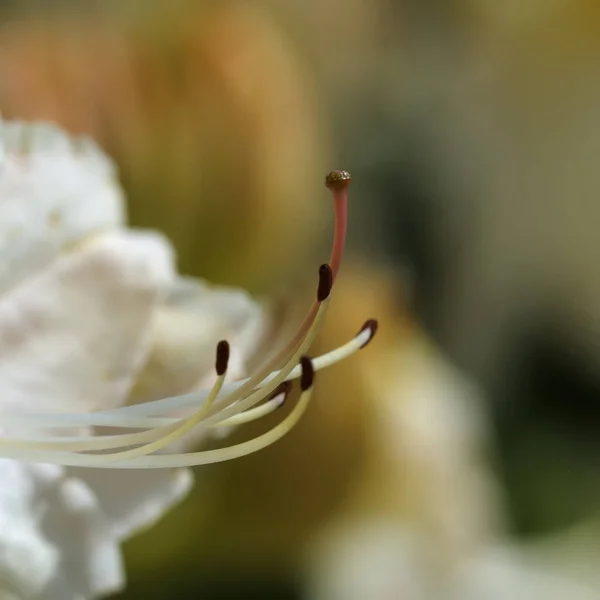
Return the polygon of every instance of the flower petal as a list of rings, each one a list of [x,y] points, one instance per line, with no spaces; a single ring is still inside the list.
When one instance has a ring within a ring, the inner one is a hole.
[[[91,140],[70,138],[59,129],[51,125],[0,121],[0,211],[2,215],[0,222],[0,293],[49,264],[62,250],[88,236],[121,225],[124,220],[124,203],[112,163]]]
[[[362,600],[368,598],[374,600],[424,600],[439,597],[431,594],[432,582],[436,580],[435,571],[428,571],[430,565],[420,549],[418,535],[413,528],[396,520],[373,516],[346,522],[318,539],[315,555],[310,557],[306,598],[313,600]]]
[[[516,598],[526,600],[600,600],[600,591],[582,578],[576,577],[563,572],[558,565],[552,565],[545,562],[542,556],[524,552],[519,546],[497,545],[484,549],[463,567],[460,573],[455,594],[451,596],[451,600],[477,600],[484,598],[491,600],[502,600]]]
[[[0,525],[0,597],[11,594],[18,598],[43,598],[47,600],[77,600],[120,589],[124,580],[122,564],[117,540],[110,534],[96,500],[84,483],[64,476],[64,469],[51,465],[31,465],[9,460],[0,460]]]
[[[51,579],[57,567],[59,560],[58,551],[45,537],[38,524],[46,508],[43,496],[46,490],[60,477],[61,468],[51,465],[24,465],[12,460],[0,460],[0,532],[0,598],[10,594],[18,598],[37,597]]]
[[[117,591],[124,586],[124,570],[118,541],[112,533],[101,510],[97,499],[89,488],[83,481],[63,475],[38,501],[45,504],[45,511],[39,525],[45,537],[56,549],[60,559],[52,578],[46,586],[41,597],[45,600],[82,600]]]
[[[79,412],[119,406],[127,396],[148,349],[150,325],[153,313],[161,297],[161,291],[167,287],[173,276],[171,248],[163,238],[153,234],[116,232],[102,236],[58,259],[49,267],[0,299],[0,412],[8,410],[64,411]]]
[[[347,521],[330,535],[323,538],[315,556],[310,560],[309,582],[306,597],[316,600],[361,600],[365,598],[376,600],[396,600],[402,598],[413,600],[507,600],[515,598],[521,600],[600,600],[600,591],[588,581],[560,569],[559,565],[548,563],[540,554],[528,551],[516,544],[502,544],[497,540],[492,543],[479,546],[473,553],[455,556],[452,564],[441,562],[431,552],[431,547],[417,527],[401,526],[395,519],[371,517]]]
[[[71,468],[68,472],[85,482],[94,492],[99,501],[102,510],[109,522],[108,527],[116,539],[124,539],[139,531],[153,526],[167,510],[186,496],[193,484],[192,472],[188,469],[138,470],[127,471],[113,470]]]
[[[215,349],[218,342],[224,339],[230,341],[231,351],[228,373],[230,379],[246,376],[246,366],[249,356],[256,350],[265,327],[266,317],[263,309],[241,290],[209,285],[201,281],[180,277],[174,284],[161,307],[156,312],[152,328],[152,346],[149,358],[132,393],[132,402],[137,403],[188,392],[199,386],[211,386],[215,378]]]

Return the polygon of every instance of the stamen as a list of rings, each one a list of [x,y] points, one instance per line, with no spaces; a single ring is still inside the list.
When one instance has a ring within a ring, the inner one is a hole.
[[[359,336],[363,331],[370,331],[370,337],[365,341],[361,347],[361,349],[367,346],[371,341],[375,335],[378,329],[378,321],[375,319],[368,319],[365,323],[359,332]]]
[[[322,302],[328,298],[331,292],[333,284],[333,278],[332,271],[331,267],[327,264],[323,264],[319,270],[319,284],[317,292],[317,301]]]
[[[3,416],[3,421],[11,425],[49,428],[59,428],[89,425],[135,428],[143,428],[160,427],[174,423],[177,419],[145,416],[150,415],[183,410],[204,401],[209,394],[205,389],[200,391],[146,403],[128,406],[101,412],[86,414],[69,414],[57,415],[51,414],[17,415]],[[371,318],[363,326],[357,335],[345,344],[314,359],[313,364],[317,371],[334,365],[352,355],[370,342],[377,328],[377,321]],[[225,384],[221,391],[230,393],[239,389],[251,379]],[[296,366],[283,381],[289,381],[299,377],[301,373],[300,366]],[[267,376],[261,383],[265,384],[269,382],[281,372],[275,371]],[[115,436],[104,436],[105,440]],[[82,438],[60,438],[78,440]],[[8,440],[0,440],[0,449],[3,442]]]
[[[159,468],[169,466],[174,463],[174,466],[196,466],[221,462],[244,456],[263,449],[276,442],[288,433],[297,423],[304,413],[312,397],[314,386],[314,369],[310,357],[303,357],[301,364],[303,369],[301,378],[308,387],[303,388],[297,404],[289,415],[280,423],[268,432],[249,441],[232,446],[214,450],[176,455],[154,455],[123,463],[117,463],[113,466],[123,468]]]
[[[260,386],[253,393],[242,399],[239,393],[234,393],[227,399],[225,398],[221,401],[228,406],[222,409],[218,414],[214,414],[214,409],[218,408],[216,403],[205,422],[206,425],[210,425],[222,419],[233,415],[250,408],[257,404],[267,397],[288,377],[299,361],[302,356],[306,353],[314,341],[329,306],[330,298],[329,297],[319,304],[319,309],[316,317],[305,337],[298,346],[296,351],[285,366],[267,381],[266,379],[260,382]],[[253,384],[250,390],[256,386]],[[233,402],[230,398],[234,398]]]
[[[68,464],[78,465],[99,466],[103,465],[85,459],[100,460],[107,466],[111,465],[123,469],[131,461],[114,462],[106,460],[106,455],[74,455],[64,452],[46,453],[43,438],[40,445],[36,440],[29,440],[31,445],[26,448],[17,446],[13,443],[25,440],[0,440],[0,456],[7,458],[14,458],[36,462],[51,462],[57,464],[67,464],[64,460],[72,460]],[[377,329],[377,321],[370,319],[364,325],[356,337],[342,346],[319,357],[310,363],[315,371],[328,367],[344,359],[365,346],[373,337]],[[247,422],[251,420],[274,410],[274,398],[262,406],[233,416],[228,424]],[[94,437],[88,439],[88,444],[102,444],[105,448],[123,446],[125,436],[104,436],[100,438]],[[65,443],[79,442],[82,438],[62,438],[58,441],[55,437],[52,447],[56,449],[64,439]],[[146,422],[163,424],[164,422],[180,424],[180,420],[167,419],[147,418]],[[301,376],[303,372],[302,364],[294,368],[286,380]],[[226,422],[222,413],[218,416],[221,420],[213,426]],[[143,433],[156,436],[156,430],[151,430]],[[65,450],[76,450],[65,445],[60,449]],[[270,379],[274,379],[278,373],[273,373]],[[137,463],[131,468],[138,468]],[[304,369],[308,368],[305,361]],[[176,408],[183,408],[182,404]],[[280,386],[277,391],[281,390]]]
[[[216,362],[215,367],[217,375],[220,376],[224,375],[227,369],[230,356],[230,347],[228,341],[220,341],[217,346],[216,357]]]
[[[328,306],[332,283],[330,266],[325,264],[319,268],[319,282],[317,292],[317,314],[307,332],[289,350],[294,352],[280,371],[284,371],[289,367],[287,374],[280,378],[279,373],[273,380],[268,382],[264,381],[271,371],[270,364],[266,365],[248,380],[235,392],[219,400],[210,412],[209,416],[213,415],[225,406],[229,407],[253,390],[264,387],[264,395],[260,396],[256,394],[252,395],[253,405],[248,398],[235,406],[239,410],[229,411],[231,415],[251,407],[259,402],[267,396],[284,380],[303,354],[309,349],[315,338]]]
[[[259,419],[272,413],[283,406],[292,388],[291,382],[285,380],[275,391],[271,396],[271,398],[262,404],[256,407],[237,414],[211,426],[217,428],[241,425]]]
[[[315,373],[315,371],[311,360],[308,356],[304,356],[300,359],[300,363],[302,371],[301,376],[300,383],[302,391],[309,389],[313,384]]]
[[[227,341],[220,341],[217,346],[216,357],[216,366],[217,378],[204,404],[194,413],[189,417],[183,419],[174,425],[166,427],[154,432],[160,435],[159,439],[139,447],[98,457],[104,461],[133,459],[145,456],[164,448],[188,433],[203,420],[211,408],[221,390],[226,376],[230,353],[230,347]]]
[[[276,442],[284,436],[293,428],[303,415],[311,399],[314,387],[311,381],[309,387],[303,390],[295,407],[285,419],[271,430],[249,441],[220,449],[182,454],[166,454],[145,456],[117,462],[102,462],[104,455],[89,455],[63,452],[49,453],[34,451],[8,452],[8,457],[30,462],[43,462],[68,466],[82,466],[96,468],[116,468],[123,469],[134,468],[139,469],[185,467],[197,466],[221,462],[241,457],[263,449]],[[309,358],[303,361],[303,368],[314,370]],[[305,376],[303,380],[307,381],[311,378]]]
[[[222,340],[217,346],[216,355],[216,369],[218,377],[205,402],[192,416],[181,419],[176,419],[167,425],[142,432],[109,436],[94,436],[71,439],[64,438],[45,440],[0,439],[0,452],[5,447],[21,448],[25,449],[73,451],[79,452],[86,451],[97,451],[142,444],[146,444],[135,449],[102,455],[102,459],[106,461],[111,459],[132,458],[153,452],[169,444],[186,433],[204,417],[221,390],[225,379],[230,352],[229,343]]]

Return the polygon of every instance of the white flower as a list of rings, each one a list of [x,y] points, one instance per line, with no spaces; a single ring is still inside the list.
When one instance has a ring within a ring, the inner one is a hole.
[[[486,425],[480,410],[478,390],[441,357],[422,336],[411,336],[398,351],[387,353],[387,364],[381,364],[373,377],[377,430],[383,452],[380,460],[388,467],[384,503],[377,498],[365,505],[354,506],[323,532],[308,560],[308,597],[312,600],[396,600],[403,598],[415,600],[600,600],[600,596],[591,583],[579,580],[544,559],[538,550],[506,541],[502,525],[503,517],[495,483],[485,463],[483,450],[486,437]],[[390,497],[397,500],[398,511],[390,510]]]
[[[318,299],[295,338],[259,372],[242,382],[248,356],[257,348],[266,321],[262,309],[241,291],[219,288],[177,276],[170,242],[157,233],[126,228],[123,201],[111,163],[91,141],[70,138],[54,126],[13,122],[0,124],[0,510],[0,597],[79,600],[116,590],[124,583],[119,543],[139,529],[151,525],[166,509],[185,495],[191,484],[191,474],[184,467],[231,459],[261,449],[283,436],[299,419],[311,395],[314,370],[336,362],[368,343],[377,325],[371,321],[348,344],[314,361],[304,357],[324,316],[344,244],[347,174],[336,172],[330,180],[336,202],[337,226],[331,265],[321,266]],[[274,429],[253,440],[227,448],[186,454],[190,443],[272,412],[281,405],[289,389],[288,381],[300,376],[303,393],[291,413]]]
[[[454,570],[450,572],[440,569],[436,559],[418,527],[404,525],[389,519],[372,518],[354,522],[329,540],[319,555],[307,597],[311,600],[398,600],[404,598],[416,600],[598,600],[600,596],[597,585],[599,576],[576,577],[561,565],[544,560],[535,549],[500,543],[481,546],[475,554],[459,556]]]

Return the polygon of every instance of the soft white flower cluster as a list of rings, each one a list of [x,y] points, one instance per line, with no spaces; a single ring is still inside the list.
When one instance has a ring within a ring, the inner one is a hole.
[[[4,122],[0,134],[0,436],[11,438],[26,432],[7,415],[35,410],[49,413],[86,413],[188,392],[214,381],[214,348],[221,338],[232,342],[228,376],[242,377],[246,356],[253,351],[265,322],[262,309],[241,291],[214,287],[176,275],[173,249],[165,238],[154,232],[132,230],[125,225],[123,198],[110,160],[89,140],[72,139],[52,125]],[[41,598],[49,600],[80,600],[119,589],[124,580],[120,543],[135,532],[149,526],[189,491],[193,478],[187,469],[107,471],[25,462],[0,457],[0,598]],[[79,435],[90,427],[61,430],[63,435]]]
[[[259,368],[243,381],[249,356],[258,348],[267,321],[264,310],[241,291],[214,287],[177,275],[172,245],[157,232],[133,230],[125,225],[123,199],[111,161],[89,140],[72,138],[50,124],[0,123],[0,450],[0,597],[82,600],[117,590],[124,582],[120,542],[155,520],[190,489],[192,475],[184,468],[232,459],[257,451],[281,439],[300,419],[311,397],[315,371],[330,366],[366,346],[377,330],[377,321],[370,319],[348,343],[312,360],[306,355],[325,317],[342,257],[346,232],[348,172],[335,170],[325,178],[335,205],[335,229],[330,263],[321,265],[315,302],[293,338],[277,352],[266,351]],[[291,411],[272,429],[241,444],[194,452],[192,446],[209,437],[221,439],[230,428],[263,417],[280,407],[298,377],[302,393]]]

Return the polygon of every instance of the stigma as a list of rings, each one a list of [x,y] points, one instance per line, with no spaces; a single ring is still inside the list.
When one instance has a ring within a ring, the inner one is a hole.
[[[3,415],[2,420],[8,431],[20,430],[20,436],[0,435],[0,457],[30,462],[59,464],[65,466],[122,469],[148,469],[195,466],[220,462],[244,456],[260,450],[276,442],[292,429],[303,415],[312,397],[318,371],[330,367],[354,354],[369,343],[377,331],[377,321],[371,318],[343,345],[313,359],[308,355],[327,312],[344,251],[348,211],[348,187],[352,177],[345,171],[333,171],[324,178],[333,198],[335,221],[332,249],[329,261],[319,267],[314,301],[296,332],[268,362],[245,380],[227,382],[230,351],[229,341],[221,340],[215,348],[215,380],[211,388],[140,404],[103,411],[84,413],[32,413]],[[295,384],[300,388],[300,395],[290,413],[270,430],[245,442],[210,450],[181,453],[172,450],[174,444],[192,431],[208,431],[219,428],[243,425],[271,414],[285,403]],[[118,428],[122,433],[104,434],[96,432],[98,427]],[[91,432],[87,435],[73,436],[64,433],[75,428]]]

